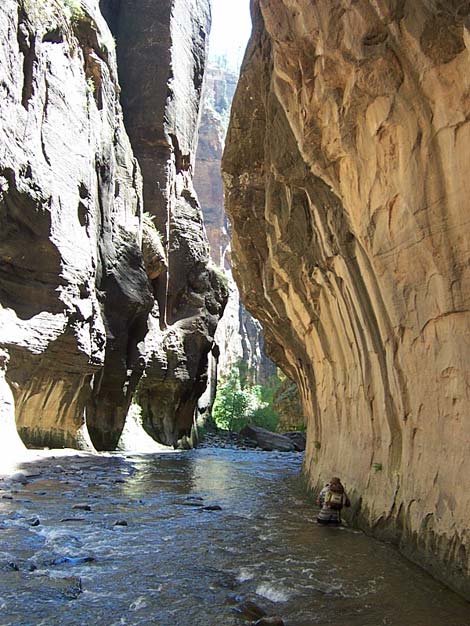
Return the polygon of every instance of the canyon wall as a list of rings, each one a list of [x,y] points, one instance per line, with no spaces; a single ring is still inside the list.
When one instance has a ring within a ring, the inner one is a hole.
[[[232,70],[209,64],[206,76],[202,113],[196,157],[194,184],[200,201],[209,242],[212,264],[224,272],[228,284],[229,298],[222,318],[217,328],[215,339],[218,349],[215,358],[217,362],[213,369],[214,377],[205,402],[214,394],[217,377],[224,377],[228,375],[235,364],[241,360],[246,364],[253,384],[264,384],[276,373],[276,367],[264,353],[264,342],[261,324],[251,316],[241,302],[239,292],[231,272],[231,257],[230,228],[225,210],[221,169],[221,162],[229,118],[230,109],[238,78]]]
[[[172,445],[191,431],[195,405],[205,383],[205,366],[226,293],[218,277],[208,266],[209,254],[200,211],[191,180],[209,16],[207,4],[181,0],[142,3],[135,20],[145,19],[146,30],[130,19],[131,2],[103,2],[103,8],[124,50],[121,84],[117,74],[115,42],[95,0],[73,1],[5,0],[0,7],[0,128],[3,142],[0,154],[0,346],[2,357],[2,420],[11,430],[13,406],[18,431],[26,445],[110,449],[117,445],[132,399],[141,400],[144,426],[155,439]],[[179,73],[174,71],[176,53],[182,58]],[[125,127],[120,101],[121,97],[126,115]],[[127,19],[127,31],[119,25]],[[136,71],[134,83],[128,76]]]
[[[470,156],[470,6],[467,2],[428,0],[253,0],[254,27],[234,101],[224,158],[227,208],[232,222],[233,269],[247,308],[263,323],[270,356],[298,383],[308,421],[308,445],[304,467],[314,488],[334,474],[341,475],[353,500],[352,516],[362,527],[399,543],[403,552],[470,597],[469,492],[462,486],[470,471],[470,420],[468,412],[470,381],[470,240],[465,231],[469,214],[470,180],[464,172]]]
[[[144,426],[149,434],[164,443],[174,443],[191,426],[197,401],[207,384],[207,355],[213,344],[213,337],[227,298],[227,289],[219,274],[210,264],[208,243],[200,207],[192,184],[210,21],[209,0],[144,0],[138,7],[130,0],[102,0],[101,4],[116,37],[119,72],[125,123],[135,154],[142,169],[144,206],[161,234],[166,253],[167,269],[151,283],[155,299],[146,340],[146,371],[139,385],[137,400],[142,407]]]

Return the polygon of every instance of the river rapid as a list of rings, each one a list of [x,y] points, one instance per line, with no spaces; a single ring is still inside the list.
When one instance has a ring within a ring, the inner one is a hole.
[[[280,615],[287,626],[470,626],[470,605],[399,555],[395,549],[348,528],[325,528],[315,524],[316,508],[303,489],[300,455],[224,449],[200,449],[195,451],[139,455],[80,455],[45,458],[19,466],[13,476],[0,480],[0,626],[240,626],[251,623],[251,603],[271,615]]]

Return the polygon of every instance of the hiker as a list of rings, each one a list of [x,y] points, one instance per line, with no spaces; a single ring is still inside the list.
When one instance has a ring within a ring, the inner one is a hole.
[[[317,504],[322,507],[317,517],[317,522],[324,525],[331,524],[341,524],[341,511],[343,506],[350,507],[350,501],[346,494],[340,479],[338,477],[334,477],[322,489],[317,499]]]

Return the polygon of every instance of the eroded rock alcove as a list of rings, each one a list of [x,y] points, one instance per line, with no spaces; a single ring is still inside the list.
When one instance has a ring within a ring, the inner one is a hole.
[[[470,473],[469,440],[469,239],[467,235],[469,182],[466,170],[469,159],[469,3],[422,0],[319,0],[254,0],[254,32],[246,54],[235,98],[224,158],[227,206],[232,221],[234,270],[247,307],[263,323],[270,354],[299,384],[305,413],[309,416],[306,470],[313,487],[333,474],[340,474],[353,494],[355,518],[364,528],[399,542],[403,550],[456,588],[470,594],[470,565],[468,523],[470,496],[461,484]]]

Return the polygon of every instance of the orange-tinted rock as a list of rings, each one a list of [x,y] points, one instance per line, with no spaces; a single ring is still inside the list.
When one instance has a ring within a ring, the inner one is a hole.
[[[270,354],[298,383],[308,421],[308,441],[305,465],[313,487],[332,474],[343,477],[359,524],[398,541],[405,552],[458,589],[470,595],[469,496],[461,484],[470,473],[469,440],[470,338],[470,240],[466,235],[470,178],[465,174],[470,155],[468,3],[403,0],[358,1],[256,0],[253,4],[255,25],[235,99],[224,159],[227,205],[233,228],[233,268],[247,307],[263,323]]]

